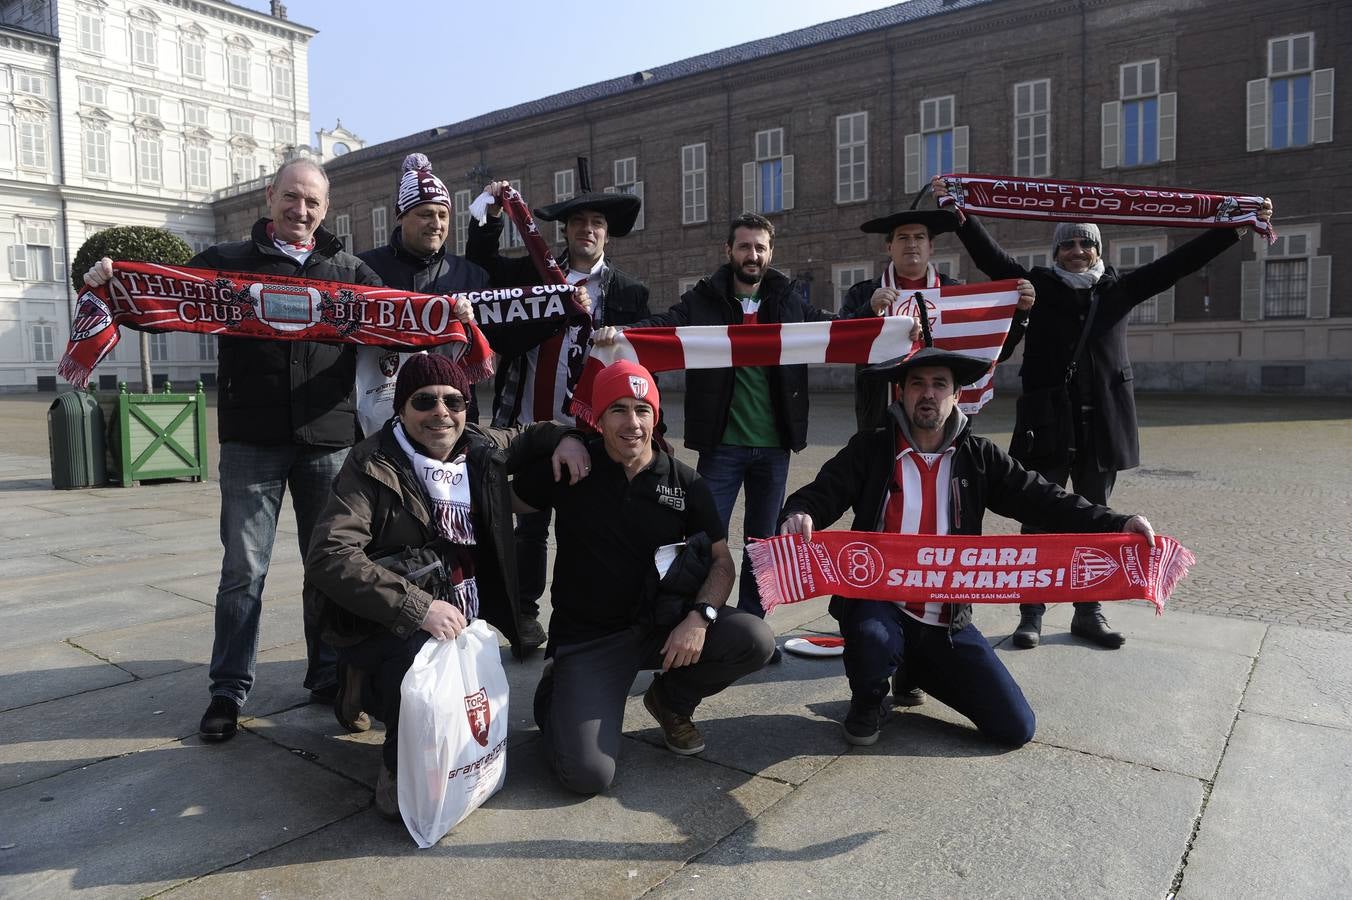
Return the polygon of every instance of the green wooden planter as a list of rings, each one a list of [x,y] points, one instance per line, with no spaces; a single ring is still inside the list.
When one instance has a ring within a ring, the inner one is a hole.
[[[128,394],[126,383],[121,384],[110,426],[109,444],[113,454],[109,482],[126,487],[137,481],[177,478],[206,479],[208,461],[205,393],[199,380],[195,394],[171,393],[171,385],[166,384],[164,394]]]

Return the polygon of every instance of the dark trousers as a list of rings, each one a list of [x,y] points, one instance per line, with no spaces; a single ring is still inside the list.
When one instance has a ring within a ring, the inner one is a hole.
[[[515,532],[520,596],[520,611],[522,615],[538,617],[540,600],[546,587],[548,549],[547,544],[552,511],[546,510],[516,516]]]
[[[561,784],[582,795],[603,792],[613,781],[619,753],[626,698],[639,670],[661,668],[660,650],[670,630],[638,626],[583,643],[554,646],[552,664],[536,691],[535,716],[542,729],[548,758]],[[724,606],[717,622],[708,628],[700,659],[693,665],[675,668],[657,677],[661,699],[668,709],[689,717],[701,701],[765,665],[775,647],[773,631],[758,617]]]
[[[355,645],[337,648],[338,664],[362,669],[365,673],[362,708],[385,725],[386,734],[382,752],[384,764],[392,773],[397,772],[397,740],[402,681],[424,643],[431,638],[428,632],[419,629],[407,638],[401,638],[389,631],[383,630]]]
[[[1059,464],[1038,466],[1033,469],[1045,478],[1083,497],[1090,502],[1106,506],[1115,485],[1117,470],[1100,471],[1090,428],[1082,426],[1077,431],[1078,449],[1071,450],[1070,458]],[[1020,604],[1020,613],[1033,613],[1040,616],[1045,612],[1045,604]],[[1096,612],[1102,607],[1099,602],[1078,602],[1074,604],[1077,611]],[[1020,533],[1029,534],[1041,533],[1038,529],[1023,525]]]
[[[753,539],[774,536],[776,520],[784,501],[790,458],[789,451],[782,448],[757,448],[729,445],[720,445],[700,453],[697,464],[698,473],[710,489],[725,530],[729,527],[738,493],[745,490],[743,533],[745,543],[748,547]],[[765,616],[749,555],[744,549],[738,589],[738,608],[761,618]]]
[[[911,618],[895,602],[855,601],[840,627],[845,640],[844,664],[854,701],[881,702],[888,690],[888,679],[899,666],[904,666],[908,681],[971,720],[985,737],[1002,744],[1021,746],[1033,738],[1036,717],[1018,685],[976,627],[970,624],[950,636],[946,626],[925,625]]]

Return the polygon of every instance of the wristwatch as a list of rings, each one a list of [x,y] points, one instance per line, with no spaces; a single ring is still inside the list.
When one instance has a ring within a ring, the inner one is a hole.
[[[717,621],[719,613],[717,608],[707,603],[697,603],[693,609],[704,619],[706,623],[711,625]]]

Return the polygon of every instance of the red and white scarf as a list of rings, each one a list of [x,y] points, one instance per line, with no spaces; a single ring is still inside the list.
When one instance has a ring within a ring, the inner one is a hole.
[[[263,275],[130,262],[114,262],[112,279],[98,288],[86,288],[79,297],[67,348],[57,372],[74,386],[87,387],[94,368],[118,343],[120,325],[137,330],[190,332],[259,339],[359,344],[414,349],[451,344],[462,347],[457,359],[473,382],[493,375],[489,345],[475,325],[463,326],[451,312],[461,294],[433,295],[294,277]]]
[[[884,501],[883,532],[926,535],[947,534],[950,528],[951,470],[955,448],[950,445],[941,453],[925,454],[914,449],[894,424],[897,449],[892,480]],[[902,605],[907,615],[925,624],[946,625],[950,620],[949,604],[936,602],[908,602]]]
[[[919,291],[902,287],[890,261],[880,280],[881,286],[899,290],[901,294],[888,309],[887,315],[903,315],[918,319],[917,294],[923,297],[930,320],[934,346],[990,360],[992,369],[978,381],[963,388],[959,395],[959,407],[968,415],[977,413],[994,395],[993,376],[994,366],[1009,331],[1018,300],[1018,292],[1013,281],[992,282],[975,285],[953,285],[940,287],[938,275],[931,264],[926,277],[927,287]],[[889,395],[894,402],[900,395],[900,386],[893,386]]]
[[[831,594],[852,598],[905,603],[1036,603],[1147,600],[1161,613],[1168,597],[1195,562],[1193,554],[1171,537],[1158,535],[1152,547],[1137,533],[952,536],[816,530],[810,543],[798,535],[783,535],[752,543],[748,548],[763,606],[767,612],[779,605]]]
[[[914,321],[904,315],[822,322],[638,328],[621,332],[612,346],[593,347],[573,398],[573,413],[580,421],[595,424],[590,400],[592,383],[598,373],[607,366],[622,359],[638,362],[652,373],[682,369],[708,369],[741,366],[772,366],[815,363],[878,363],[906,354],[913,346],[909,336]]]
[[[943,174],[948,196],[940,199],[940,206],[952,206],[962,220],[966,214],[1019,219],[1201,228],[1251,227],[1273,244],[1277,235],[1271,224],[1256,217],[1264,201],[1261,196],[1214,193],[1171,188],[1047,180],[972,174]]]

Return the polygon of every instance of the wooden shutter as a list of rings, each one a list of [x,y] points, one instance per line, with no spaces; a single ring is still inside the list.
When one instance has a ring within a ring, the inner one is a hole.
[[[1159,160],[1163,162],[1174,161],[1176,154],[1176,110],[1177,94],[1173,92],[1159,94],[1158,152]]]
[[[1330,314],[1331,276],[1332,256],[1316,256],[1309,259],[1309,279],[1308,314],[1311,319],[1329,318]]]
[[[1101,104],[1101,168],[1106,169],[1116,168],[1120,161],[1121,105],[1118,100]]]
[[[904,142],[904,177],[905,189],[908,194],[912,194],[920,190],[923,176],[922,161],[922,136],[918,132],[905,135]]]
[[[1262,298],[1263,260],[1248,260],[1241,263],[1241,319],[1245,321],[1259,321],[1262,317],[1261,311]]]
[[[1332,142],[1333,137],[1334,91],[1334,69],[1329,68],[1314,70],[1312,80],[1312,143]]]
[[[794,170],[794,155],[786,155],[781,158],[781,185],[782,189],[781,204],[783,210],[793,209],[795,193]]]
[[[758,191],[757,165],[754,161],[743,163],[743,211],[759,212]]]
[[[957,173],[965,173],[969,171],[969,126],[959,126],[954,128],[953,157],[953,165]]]

